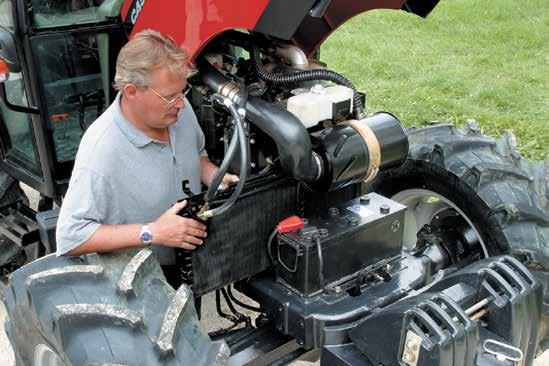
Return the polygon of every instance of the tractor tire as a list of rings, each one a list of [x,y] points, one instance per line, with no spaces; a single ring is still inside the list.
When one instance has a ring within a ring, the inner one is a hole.
[[[405,235],[404,248],[414,246],[417,232],[425,225],[436,219],[441,211],[451,209],[466,220],[478,238],[486,257],[509,253],[518,256],[535,274],[544,288],[544,311],[545,325],[549,324],[549,293],[548,289],[549,267],[549,164],[543,162],[534,164],[521,157],[516,150],[516,139],[509,131],[499,140],[483,136],[476,122],[469,122],[465,128],[459,129],[451,125],[440,124],[422,128],[412,128],[408,130],[410,149],[407,160],[401,167],[380,173],[368,190],[390,197],[408,206],[404,229]]]
[[[0,234],[0,276],[2,272],[9,273],[14,269],[28,261],[31,261],[38,258],[40,254],[39,249],[39,244],[31,246],[31,248],[24,250],[15,243],[4,236]],[[29,202],[25,194],[21,188],[19,182],[5,172],[0,169],[0,209],[19,202],[20,202],[28,206]]]
[[[168,285],[154,254],[149,248],[136,251],[127,251],[110,254],[93,254],[76,257],[59,257],[49,255],[25,266],[13,273],[4,293],[8,317],[5,328],[14,350],[17,365],[25,366],[146,365],[223,365],[229,357],[229,350],[224,342],[213,343],[201,329],[196,315],[192,294],[187,286],[183,285],[176,291]]]

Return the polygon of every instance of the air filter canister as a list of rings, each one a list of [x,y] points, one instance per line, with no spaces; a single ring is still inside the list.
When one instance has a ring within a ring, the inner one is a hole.
[[[404,129],[396,117],[386,112],[381,112],[361,120],[350,120],[338,124],[313,135],[317,143],[316,153],[322,157],[324,167],[322,177],[310,187],[314,189],[326,191],[336,190],[349,184],[361,182],[369,182],[376,176],[379,171],[402,164],[407,157],[409,146],[408,139]]]

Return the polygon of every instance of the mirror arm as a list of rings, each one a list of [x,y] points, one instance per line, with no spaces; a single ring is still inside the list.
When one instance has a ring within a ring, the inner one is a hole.
[[[29,113],[34,114],[39,114],[40,112],[39,108],[22,106],[13,104],[8,101],[6,94],[5,84],[2,81],[0,84],[0,98],[10,110],[17,112]]]

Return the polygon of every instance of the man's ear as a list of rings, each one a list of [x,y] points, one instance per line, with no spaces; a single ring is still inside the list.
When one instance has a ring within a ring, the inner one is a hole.
[[[123,88],[123,93],[124,97],[130,100],[134,99],[137,95],[138,89],[136,85],[135,84],[127,83],[129,84],[125,84]]]

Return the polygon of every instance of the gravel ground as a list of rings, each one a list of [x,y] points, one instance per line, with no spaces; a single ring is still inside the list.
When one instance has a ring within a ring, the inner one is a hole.
[[[203,303],[203,315],[202,326],[206,331],[210,331],[225,327],[230,324],[228,321],[219,318],[216,313],[213,293],[205,296]],[[14,366],[14,357],[12,349],[8,341],[4,331],[4,324],[6,317],[6,312],[3,303],[0,303],[0,365],[5,366]],[[546,350],[543,354],[536,359],[534,366],[549,366],[549,350]],[[23,187],[31,202],[31,206],[36,206],[38,198],[36,192],[31,190],[27,187]],[[319,362],[313,362],[297,361],[291,364],[294,366],[306,366],[319,365]],[[243,297],[237,295],[243,301]]]

